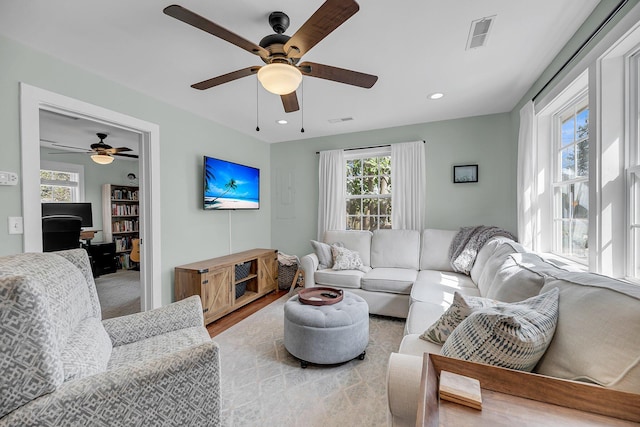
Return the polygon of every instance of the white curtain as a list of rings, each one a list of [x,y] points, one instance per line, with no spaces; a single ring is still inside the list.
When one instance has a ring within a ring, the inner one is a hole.
[[[329,151],[321,151],[319,161],[319,188],[318,221],[317,240],[322,241],[325,230],[344,230],[346,227],[346,167],[343,150],[333,150]]]
[[[422,230],[425,226],[426,198],[426,169],[425,146],[423,141],[391,144],[391,157],[392,169],[391,173],[392,195],[392,228],[397,229],[405,229]]]
[[[536,184],[536,171],[537,145],[535,135],[535,114],[533,101],[530,101],[520,109],[520,123],[518,145],[517,186],[517,214],[518,238],[521,244],[526,248],[531,250],[535,250],[535,237],[537,233],[537,228],[536,215],[537,211]]]

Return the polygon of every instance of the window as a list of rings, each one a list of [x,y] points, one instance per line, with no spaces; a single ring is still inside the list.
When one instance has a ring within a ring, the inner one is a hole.
[[[588,124],[589,112],[587,94],[582,94],[579,99],[573,102],[554,116],[554,165],[555,175],[553,183],[553,247],[555,253],[587,264],[588,258],[589,200],[589,141]]]
[[[346,165],[346,209],[347,219],[346,230],[362,230],[391,229],[391,157],[390,148],[386,147],[382,150],[358,150],[351,153],[345,153]]]
[[[631,279],[640,280],[640,54],[635,54],[630,62],[630,75],[635,75],[633,89],[631,92],[632,99],[630,101],[632,118],[630,120],[633,124],[630,134],[628,156],[629,156],[627,177],[628,189],[627,196],[628,216],[627,257],[627,274]]]
[[[80,165],[42,161],[40,173],[40,193],[41,202],[76,202],[84,200],[83,182],[84,174],[84,167]]]

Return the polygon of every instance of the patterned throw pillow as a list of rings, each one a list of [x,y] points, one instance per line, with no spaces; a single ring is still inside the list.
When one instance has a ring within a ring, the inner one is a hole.
[[[333,267],[333,255],[331,249],[332,246],[337,246],[341,247],[344,245],[340,242],[329,244],[313,240],[311,240],[311,245],[314,251],[318,258],[319,262],[318,269],[327,269]]]
[[[558,319],[558,289],[555,288],[547,292],[518,303],[504,304],[479,310],[467,317],[451,334],[442,348],[441,355],[523,371],[531,371],[542,357],[553,337]]]
[[[449,336],[458,325],[470,315],[474,312],[483,308],[495,306],[499,304],[497,301],[487,298],[471,296],[464,296],[456,291],[454,294],[453,303],[442,316],[423,333],[419,338],[438,344],[443,345]]]
[[[358,252],[349,250],[343,247],[333,246],[331,248],[333,256],[333,270],[365,270],[363,263],[360,256]]]

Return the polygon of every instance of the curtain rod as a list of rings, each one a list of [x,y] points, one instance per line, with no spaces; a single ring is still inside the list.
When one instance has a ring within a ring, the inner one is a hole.
[[[621,0],[616,7],[592,33],[560,68],[543,86],[533,97],[531,101],[535,101],[537,98],[551,83],[588,45],[601,31],[618,13],[626,4],[629,0]]]
[[[343,151],[347,151],[360,150],[378,148],[389,147],[392,145],[390,144],[383,144],[385,145],[369,146],[365,147],[361,147],[349,148],[343,149]],[[321,152],[317,151],[316,152],[315,154],[319,154]],[[421,141],[424,143],[426,143],[425,139]]]

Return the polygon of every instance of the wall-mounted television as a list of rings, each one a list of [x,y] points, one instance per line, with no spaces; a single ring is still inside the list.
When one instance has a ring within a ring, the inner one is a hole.
[[[42,212],[42,216],[61,215],[72,215],[81,217],[81,227],[93,227],[92,214],[92,204],[88,202],[70,203],[72,202],[54,202],[52,203],[41,203]]]
[[[203,168],[204,186],[203,202],[205,210],[230,210],[259,209],[260,201],[260,169],[215,158],[204,156]]]

